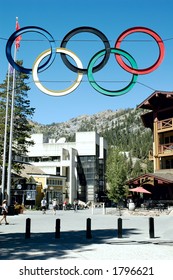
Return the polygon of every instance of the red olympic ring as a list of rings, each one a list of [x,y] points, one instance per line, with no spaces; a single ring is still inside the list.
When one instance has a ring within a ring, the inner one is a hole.
[[[121,49],[120,45],[123,39],[130,34],[135,32],[139,32],[146,33],[155,39],[159,47],[159,56],[156,62],[151,66],[147,68],[141,69],[135,69],[127,65],[123,60],[120,55],[115,54],[116,59],[119,64],[123,69],[132,74],[147,74],[155,70],[162,63],[164,56],[165,51],[164,44],[160,36],[152,30],[148,28],[142,27],[132,27],[134,28],[130,28],[123,32],[118,38],[115,44],[114,48]]]

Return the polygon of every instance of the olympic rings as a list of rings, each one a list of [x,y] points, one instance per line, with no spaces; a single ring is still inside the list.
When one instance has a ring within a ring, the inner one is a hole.
[[[27,32],[34,32],[42,34],[45,38],[46,37],[49,42],[51,47],[51,51],[50,55],[48,59],[43,65],[38,68],[38,72],[40,72],[46,70],[53,62],[55,58],[56,53],[55,50],[56,48],[54,39],[50,33],[44,29],[39,27],[31,26],[27,26],[22,28],[21,28],[14,32],[9,38],[6,45],[6,55],[8,60],[12,67],[16,69],[17,71],[22,72],[27,74],[31,74],[32,70],[32,68],[25,68],[17,64],[12,57],[11,50],[12,45],[16,38],[20,35]]]
[[[156,62],[151,66],[145,69],[135,69],[129,66],[122,60],[121,56],[117,55],[115,55],[117,61],[122,68],[127,71],[133,74],[147,74],[155,70],[161,63],[164,57],[164,52],[165,52],[164,48],[164,44],[162,40],[159,35],[152,30],[147,28],[141,27],[136,27],[128,29],[121,34],[118,38],[115,44],[115,48],[120,48],[120,45],[123,39],[130,34],[135,32],[139,32],[146,33],[153,37],[156,41],[159,47],[159,56]]]
[[[67,43],[70,39],[72,37],[78,33],[85,32],[89,32],[94,34],[98,36],[103,42],[106,50],[104,59],[96,66],[93,68],[93,72],[94,72],[98,71],[104,67],[107,62],[109,58],[110,52],[110,45],[108,40],[104,34],[100,31],[94,28],[89,27],[85,26],[86,27],[81,27],[71,30],[63,39],[60,46],[61,48],[65,48],[67,44]],[[71,70],[75,72],[81,71],[83,74],[87,74],[87,69],[81,69],[77,67],[72,65],[68,60],[66,56],[63,54],[61,57],[66,66]]]
[[[71,92],[76,89],[79,85],[82,79],[83,74],[87,74],[89,82],[94,89],[103,94],[109,96],[118,96],[126,93],[132,89],[137,80],[137,75],[147,74],[155,70],[159,67],[163,60],[165,52],[164,44],[161,38],[157,33],[152,30],[148,28],[142,27],[136,27],[130,28],[124,31],[118,38],[113,48],[111,48],[108,40],[106,36],[100,31],[94,28],[86,26],[76,28],[67,33],[60,44],[60,48],[56,48],[54,39],[50,33],[44,29],[39,27],[33,26],[26,26],[14,32],[9,38],[6,45],[6,55],[8,60],[12,67],[21,72],[28,74],[33,73],[33,79],[37,87],[42,91],[47,94],[57,96],[63,96]],[[50,45],[50,49],[46,50],[37,57],[34,63],[33,68],[25,68],[17,64],[12,57],[11,50],[13,44],[17,37],[26,32],[34,32],[39,33],[45,37],[49,41]],[[121,43],[124,38],[135,32],[140,32],[145,33],[152,37],[156,42],[159,48],[159,55],[155,63],[149,67],[142,69],[138,69],[137,64],[134,58],[128,53],[120,48]],[[72,71],[77,73],[77,77],[75,81],[71,86],[66,89],[62,90],[50,90],[43,86],[40,82],[38,77],[38,73],[47,69],[53,62],[55,58],[56,53],[60,53],[62,59],[65,65]],[[100,70],[105,66],[109,59],[111,53],[115,54],[115,57],[120,66],[126,71],[134,75],[133,76],[130,82],[127,86],[120,90],[107,90],[103,88],[97,84],[93,77],[93,73]],[[72,51],[65,48],[69,40],[75,35],[82,32],[87,32],[92,33],[97,36],[101,39],[105,47],[106,48],[96,53],[91,59],[89,63],[87,69],[83,68],[82,62],[80,60]],[[75,62],[77,66],[74,66],[67,58],[68,54]],[[99,64],[94,67],[94,65],[98,59],[103,56],[104,57]],[[129,62],[130,66],[123,61],[122,56],[126,58]],[[41,61],[48,56],[48,59],[40,65]]]
[[[94,64],[97,60],[99,58],[104,55],[105,55],[106,50],[101,50],[100,52],[96,53],[90,61],[88,67],[88,79],[92,87],[96,90],[105,95],[110,96],[117,96],[122,95],[126,93],[130,90],[131,90],[135,83],[137,79],[138,74],[133,74],[133,76],[129,84],[124,88],[120,90],[116,90],[114,91],[110,90],[106,90],[97,84],[94,80],[92,73],[93,72],[92,69]],[[137,68],[137,66],[136,62],[132,56],[123,50],[112,48],[111,47],[110,52],[113,53],[124,56],[130,63],[133,68]]]
[[[69,87],[65,90],[60,90],[58,91],[54,90],[50,90],[45,87],[42,85],[41,84],[38,77],[38,71],[37,71],[39,67],[38,67],[40,63],[46,56],[50,55],[51,51],[50,48],[39,55],[35,61],[33,67],[33,72],[32,70],[33,75],[33,79],[37,87],[43,92],[49,95],[58,96],[63,96],[68,94],[76,89],[79,85],[82,79],[83,75],[81,72],[78,72],[78,75],[76,81]],[[83,68],[82,63],[78,57],[71,51],[67,49],[63,48],[57,48],[56,51],[56,53],[63,53],[72,57],[76,63],[78,67]]]

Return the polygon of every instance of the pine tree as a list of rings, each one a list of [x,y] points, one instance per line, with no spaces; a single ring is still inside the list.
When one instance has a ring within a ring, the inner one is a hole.
[[[32,117],[35,109],[30,107],[30,102],[28,98],[28,94],[27,93],[30,89],[25,82],[25,80],[30,79],[28,75],[16,71],[15,84],[14,110],[13,119],[13,134],[12,157],[12,167],[19,173],[22,167],[21,163],[14,161],[17,156],[21,157],[21,156],[25,155],[28,150],[28,147],[34,143],[30,139],[31,126],[29,121]],[[2,166],[2,162],[4,141],[5,119],[6,106],[7,96],[7,74],[6,78],[0,86],[0,116],[1,120],[0,127],[0,166]],[[10,74],[9,85],[9,106],[8,113],[7,136],[7,147],[6,145],[7,150],[6,159],[8,159],[9,141],[10,127],[11,105],[12,90],[13,78]],[[18,64],[22,65],[22,61],[18,61]]]
[[[123,154],[122,154],[118,148],[111,148],[111,149],[108,154],[106,171],[106,175],[108,186],[108,198],[113,201],[117,203],[121,202],[125,197],[126,191],[126,186],[125,186],[127,179],[127,160]]]
[[[143,172],[140,162],[140,160],[136,160],[136,161],[133,168],[131,176],[133,177],[131,178],[136,177],[140,176]]]

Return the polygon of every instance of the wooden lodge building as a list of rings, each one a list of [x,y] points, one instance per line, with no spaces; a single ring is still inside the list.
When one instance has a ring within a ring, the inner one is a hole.
[[[160,91],[156,91],[136,107],[147,111],[141,116],[144,126],[151,129],[153,133],[153,149],[149,155],[149,159],[153,161],[154,169],[154,173],[144,174],[140,176],[129,181],[127,185],[134,187],[142,186],[146,189],[151,192],[152,195],[144,194],[145,199],[150,198],[153,200],[164,200],[168,201],[173,205],[173,92]]]

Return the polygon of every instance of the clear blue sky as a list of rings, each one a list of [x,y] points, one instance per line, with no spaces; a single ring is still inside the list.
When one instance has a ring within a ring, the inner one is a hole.
[[[15,30],[15,23],[17,16],[21,27],[34,25],[45,29],[50,32],[56,41],[56,46],[59,47],[62,39],[68,32],[75,28],[82,26],[88,26],[96,28],[103,32],[109,40],[111,47],[113,47],[116,40],[121,33],[127,29],[132,27],[139,26],[147,27],[157,32],[164,41],[165,47],[165,57],[160,67],[150,74],[138,76],[137,82],[131,91],[124,95],[117,97],[107,97],[94,90],[89,83],[86,74],[83,78],[83,81],[75,91],[70,94],[63,97],[55,97],[44,94],[33,83],[32,74],[28,82],[31,89],[29,92],[29,98],[31,102],[31,106],[37,108],[33,120],[43,124],[50,124],[54,122],[63,122],[77,116],[85,114],[92,114],[109,109],[115,110],[121,108],[135,107],[156,90],[173,91],[173,85],[173,2],[170,0],[90,0],[85,1],[77,0],[67,0],[63,1],[51,0],[42,0],[16,1],[10,0],[6,1],[2,0],[0,12],[0,83],[4,80],[7,69],[8,62],[5,53],[6,40]],[[122,42],[122,48],[130,53],[135,59],[139,68],[143,68],[148,67],[156,61],[158,54],[158,47],[154,40],[149,36],[145,34],[135,34],[127,37],[132,42]],[[93,55],[104,47],[100,40],[94,35],[87,33],[82,33],[75,36],[72,41],[68,43],[68,47],[79,56],[85,68]],[[30,33],[25,33],[22,37],[21,45],[17,55],[17,59],[23,60],[24,66],[31,68],[36,57],[43,51],[49,48],[49,44],[45,41],[40,41],[44,37]],[[102,86],[109,89],[120,89],[126,85],[119,82],[125,80],[131,80],[132,75],[127,73],[119,66],[114,66],[115,62],[114,55],[111,53],[110,60],[103,69],[93,75],[96,79],[104,82]],[[60,55],[58,54],[56,59],[52,66],[38,77],[49,82],[45,85],[51,89],[62,89],[68,86],[61,81],[68,80],[75,80],[76,74],[67,69],[60,60]]]

